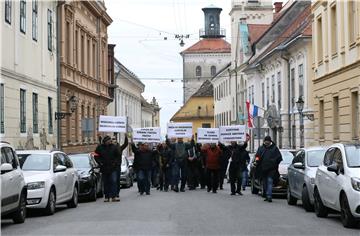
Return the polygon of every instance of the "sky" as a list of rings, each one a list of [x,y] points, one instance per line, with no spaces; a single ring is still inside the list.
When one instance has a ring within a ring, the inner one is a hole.
[[[116,44],[115,51],[115,57],[129,69],[139,77],[145,85],[145,91],[142,95],[150,102],[153,96],[157,99],[161,108],[160,114],[160,118],[162,133],[166,132],[166,125],[174,114],[182,105],[183,98],[182,81],[182,58],[179,53],[194,44],[199,40],[199,29],[204,27],[204,15],[201,9],[212,4],[223,9],[220,20],[221,28],[226,28],[227,41],[230,41],[230,18],[229,14],[231,7],[231,0],[121,0],[105,0],[107,11],[113,20],[113,22],[108,29],[108,43]],[[189,34],[190,38],[184,40],[186,46],[182,47],[179,46],[179,40],[174,38],[176,34],[181,35],[185,35]]]

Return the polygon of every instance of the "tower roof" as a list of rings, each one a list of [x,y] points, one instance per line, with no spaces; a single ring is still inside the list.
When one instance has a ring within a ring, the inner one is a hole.
[[[207,7],[202,8],[202,10],[207,9],[218,9],[222,10],[223,9],[212,4]]]
[[[231,53],[231,47],[230,43],[229,43],[223,39],[219,38],[206,38],[199,41],[190,47],[180,53],[182,54],[201,53]]]

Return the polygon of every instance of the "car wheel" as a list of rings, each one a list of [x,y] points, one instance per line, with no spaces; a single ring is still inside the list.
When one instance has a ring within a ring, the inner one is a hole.
[[[90,201],[96,201],[97,199],[97,186],[96,181],[94,185],[94,186],[90,194]]]
[[[309,193],[307,188],[305,185],[302,190],[302,200],[303,208],[308,212],[310,212],[314,210],[314,208],[310,201]]]
[[[343,193],[340,200],[341,208],[341,220],[343,224],[343,226],[347,228],[351,228],[356,226],[357,222],[353,216],[350,210],[350,208],[348,202],[347,196],[344,194]]]
[[[68,207],[71,208],[76,208],[78,204],[78,188],[79,187],[75,186],[73,192],[72,198],[71,199],[67,204]]]
[[[328,213],[328,211],[327,207],[323,205],[320,195],[317,189],[315,189],[314,192],[314,204],[315,214],[319,217],[327,217]]]
[[[255,187],[255,181],[254,176],[251,181],[251,193],[254,194],[258,194],[259,191],[260,190]]]
[[[55,213],[56,205],[56,198],[54,189],[52,188],[49,193],[48,201],[47,205],[45,209],[45,214],[48,215],[53,215]]]
[[[17,211],[13,214],[12,218],[14,222],[15,223],[20,224],[18,223],[23,223],[25,222],[26,214],[26,193],[24,190],[21,194],[20,200],[19,203],[19,207]]]
[[[287,190],[287,201],[288,205],[296,205],[297,201],[297,200],[296,198],[292,196],[291,191],[289,184],[288,183]]]

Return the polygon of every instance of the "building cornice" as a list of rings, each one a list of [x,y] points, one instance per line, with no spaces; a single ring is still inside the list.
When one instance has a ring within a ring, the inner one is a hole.
[[[316,78],[313,79],[313,83],[316,84],[324,81],[331,78],[342,74],[350,70],[355,69],[359,69],[360,67],[360,60],[357,61],[351,64],[344,67],[342,67],[336,70],[324,75],[320,77]]]
[[[113,21],[110,16],[106,13],[106,9],[101,9],[96,1],[83,1],[83,2],[89,10],[93,12],[97,17],[100,17],[103,22],[108,26],[113,22]]]

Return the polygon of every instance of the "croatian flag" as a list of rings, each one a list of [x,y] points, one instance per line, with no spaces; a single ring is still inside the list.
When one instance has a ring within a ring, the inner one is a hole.
[[[262,109],[255,105],[250,103],[248,100],[246,103],[248,115],[248,126],[249,128],[253,128],[254,126],[253,119],[258,116],[263,117],[264,113],[263,109]]]

